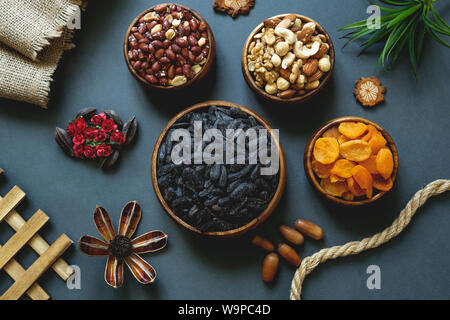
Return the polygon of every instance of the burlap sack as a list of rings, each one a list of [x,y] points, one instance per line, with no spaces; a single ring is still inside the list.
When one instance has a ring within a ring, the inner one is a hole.
[[[71,41],[72,31],[67,29],[68,22],[73,18],[82,2],[81,0],[0,0],[0,59],[0,97],[32,103],[45,108],[47,106],[52,76],[64,51],[71,48]]]

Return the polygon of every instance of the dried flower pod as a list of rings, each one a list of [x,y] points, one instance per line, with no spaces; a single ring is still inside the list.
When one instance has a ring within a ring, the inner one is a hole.
[[[114,150],[109,157],[105,158],[100,161],[100,165],[102,169],[106,169],[110,168],[115,165],[118,160],[120,155],[120,151],[118,150]]]
[[[55,131],[55,133],[54,137],[56,142],[64,152],[68,155],[72,157],[74,155],[72,146],[73,144],[71,138],[65,130],[58,127],[57,127]]]
[[[104,112],[109,118],[113,119],[116,124],[118,125],[118,129],[121,130],[123,126],[123,124],[119,116],[116,111],[112,110],[105,110]]]
[[[136,116],[133,116],[129,121],[124,124],[123,128],[123,132],[126,138],[126,140],[125,145],[129,145],[134,139],[136,135],[137,131],[137,123]]]
[[[82,117],[86,120],[88,120],[98,111],[94,108],[84,108],[77,113],[75,118],[77,119],[81,117]]]

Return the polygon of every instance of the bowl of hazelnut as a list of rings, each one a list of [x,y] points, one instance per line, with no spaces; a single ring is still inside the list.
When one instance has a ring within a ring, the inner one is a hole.
[[[182,89],[198,83],[209,73],[215,57],[215,41],[211,28],[203,17],[195,11],[183,5],[163,3],[154,6],[139,14],[133,21],[127,31],[124,43],[124,52],[125,60],[129,70],[136,79],[148,88],[163,91],[169,91]]]
[[[244,77],[251,89],[261,96],[271,101],[283,103],[301,103],[311,98],[323,90],[332,75],[335,62],[334,46],[329,35],[322,26],[310,18],[297,14],[282,14],[267,19],[255,28],[246,41],[242,56],[242,69]]]

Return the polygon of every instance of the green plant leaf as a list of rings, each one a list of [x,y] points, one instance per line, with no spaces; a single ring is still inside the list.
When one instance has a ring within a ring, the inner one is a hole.
[[[418,33],[417,40],[417,61],[420,61],[423,50],[423,45],[426,32],[425,24],[423,22]]]
[[[416,12],[418,9],[422,7],[422,4],[418,4],[406,10],[393,19],[388,25],[387,28],[388,28],[397,24]]]
[[[447,31],[443,29],[426,16],[423,16],[424,22],[431,28],[435,31],[444,35],[449,36],[450,36],[450,31]]]
[[[431,10],[432,14],[436,21],[439,21],[441,24],[442,25],[446,27],[446,28],[450,30],[450,27],[445,21],[438,13],[434,8],[434,6],[431,6]]]
[[[417,64],[415,44],[415,35],[419,20],[416,20],[409,32],[408,37],[408,48],[410,59],[411,64],[415,75],[417,78]]]
[[[412,4],[414,2],[412,1],[401,1],[385,0],[378,0],[381,2],[392,5],[397,6],[407,6]]]
[[[439,36],[433,29],[429,28],[428,24],[426,27],[427,33],[439,43],[447,47],[448,48],[450,48],[450,45],[445,41],[441,38]]]

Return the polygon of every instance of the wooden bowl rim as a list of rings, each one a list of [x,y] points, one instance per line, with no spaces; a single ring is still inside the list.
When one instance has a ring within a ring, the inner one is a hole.
[[[215,39],[211,28],[205,18],[196,11],[187,6],[175,3],[160,3],[162,4],[157,4],[140,13],[132,22],[128,28],[125,36],[124,43],[124,57],[128,68],[134,77],[149,88],[164,91],[173,91],[183,89],[188,87],[198,82],[203,79],[210,70],[213,62],[215,58]],[[206,24],[209,39],[210,51],[208,55],[207,60],[203,66],[201,71],[183,85],[179,86],[168,86],[156,85],[149,82],[138,74],[131,64],[128,58],[128,38],[131,33],[131,30],[139,20],[146,14],[152,11],[156,6],[164,4],[170,5],[173,4],[191,12],[195,17]]]
[[[208,101],[196,104],[182,111],[172,118],[160,134],[154,147],[151,163],[151,176],[153,186],[156,196],[168,215],[178,223],[187,229],[199,234],[212,237],[220,237],[227,238],[241,235],[255,228],[266,220],[275,209],[279,202],[284,191],[286,180],[286,165],[284,152],[279,139],[274,139],[279,151],[280,170],[279,168],[280,177],[277,189],[271,201],[264,211],[258,216],[248,223],[238,228],[226,231],[210,232],[202,232],[196,228],[190,225],[175,214],[168,205],[162,195],[157,182],[157,162],[158,152],[161,144],[168,132],[175,122],[186,114],[195,110],[212,106],[229,107],[229,108],[236,107],[254,117],[259,122],[274,136],[273,130],[269,124],[259,115],[252,110],[243,106],[233,103],[225,101]]]
[[[322,80],[318,88],[307,92],[305,95],[299,97],[295,97],[287,99],[283,99],[277,96],[271,95],[265,92],[262,88],[258,87],[252,75],[248,69],[248,65],[247,56],[249,47],[253,38],[264,26],[264,21],[259,24],[250,34],[246,41],[242,54],[241,62],[242,66],[242,71],[245,79],[250,88],[263,97],[273,102],[298,104],[307,101],[322,91],[333,75],[335,64],[335,51],[333,41],[328,33],[321,25],[311,18],[298,14],[293,14],[305,22],[314,22],[319,29],[326,37],[328,45],[330,46],[329,51],[331,66],[330,70]],[[286,16],[291,15],[291,13],[287,13],[285,14],[280,14],[266,19],[284,18]]]
[[[384,128],[372,121],[361,117],[351,116],[346,116],[333,119],[329,121],[319,128],[311,137],[305,149],[304,158],[304,169],[308,179],[313,186],[315,190],[328,200],[335,203],[346,206],[351,206],[353,207],[366,205],[375,202],[384,196],[388,191],[380,191],[370,199],[367,199],[355,201],[350,201],[329,195],[321,186],[312,168],[312,160],[313,150],[315,143],[323,134],[326,130],[343,122],[355,122],[355,121],[373,125],[384,137],[387,140],[389,147],[393,154],[394,162],[394,169],[391,178],[394,184],[397,176],[399,164],[398,150],[392,138]]]

